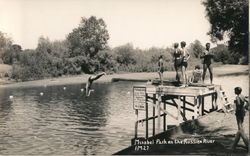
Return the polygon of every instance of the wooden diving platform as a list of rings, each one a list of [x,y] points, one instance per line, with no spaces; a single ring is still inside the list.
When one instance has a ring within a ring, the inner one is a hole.
[[[168,95],[185,96],[193,96],[191,97],[202,96],[212,94],[218,89],[221,87],[218,85],[210,85],[194,84],[190,84],[190,85],[186,87],[174,86],[160,86],[150,85],[146,85],[147,90],[145,91],[149,94],[155,94],[159,93],[163,95]]]
[[[216,141],[213,143],[207,143],[205,142],[201,144],[197,143],[193,144],[172,144],[167,143],[157,144],[157,140],[169,141],[172,142],[179,138],[185,141],[191,134],[190,139],[209,139],[205,132],[200,132],[200,136],[196,136],[199,131],[205,127],[217,123],[223,114],[218,112],[218,108],[226,113],[231,112],[226,107],[230,105],[225,94],[220,85],[210,84],[190,84],[186,87],[181,87],[182,84],[176,82],[164,81],[163,85],[159,85],[159,80],[153,80],[141,85],[137,85],[133,86],[133,104],[137,118],[135,125],[135,133],[134,138],[131,139],[131,146],[114,154],[116,155],[135,154],[183,154],[183,150],[190,154],[201,153],[205,152],[210,153],[219,152],[224,153],[225,151],[232,152],[224,148],[224,145]],[[174,118],[176,122],[175,125],[171,125],[168,120]],[[142,118],[138,120],[139,113]],[[214,114],[218,118],[213,118]],[[142,126],[138,127],[141,122]],[[179,133],[183,135],[175,135]],[[208,129],[203,131],[208,132]],[[228,128],[231,126],[229,123]],[[200,124],[204,121],[204,124]]]
[[[149,138],[149,130],[153,129],[152,130],[152,136],[156,136],[155,135],[165,131],[168,129],[168,119],[173,118],[178,121],[177,125],[188,120],[190,120],[197,119],[198,117],[217,110],[218,108],[217,102],[218,92],[221,87],[220,85],[202,84],[190,84],[186,87],[182,87],[176,82],[165,81],[163,85],[158,85],[156,80],[155,80],[142,85],[137,85],[133,87],[133,91],[134,107],[136,114],[143,112],[145,115],[145,119],[138,120],[135,124],[135,135],[134,139],[138,137],[138,124],[145,122],[145,138]],[[192,118],[188,119],[187,112],[190,114],[190,111],[192,114]],[[149,128],[149,121],[152,126],[152,128]],[[172,106],[172,109],[167,109],[167,107]],[[173,111],[174,108],[177,111]],[[152,116],[148,115],[152,113]],[[204,101],[206,97],[206,102]]]

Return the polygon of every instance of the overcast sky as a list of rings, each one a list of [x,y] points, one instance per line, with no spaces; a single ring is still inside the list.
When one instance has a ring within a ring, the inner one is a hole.
[[[210,25],[205,16],[205,9],[200,0],[0,0],[0,31],[4,32],[11,36],[15,43],[20,44],[24,49],[37,47],[38,38],[41,36],[49,37],[50,40],[60,40],[65,39],[66,35],[72,31],[72,29],[78,27],[81,17],[89,17],[93,15],[99,18],[103,18],[107,25],[107,28],[110,35],[109,45],[112,47],[125,44],[129,42],[135,46],[143,49],[155,46],[164,48],[171,45],[175,42],[186,41],[188,44],[196,39],[198,39],[204,44],[209,41],[209,37],[205,34],[209,31]]]

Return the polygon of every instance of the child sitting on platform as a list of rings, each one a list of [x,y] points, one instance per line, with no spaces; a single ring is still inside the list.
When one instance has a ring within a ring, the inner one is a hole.
[[[192,73],[191,80],[190,78],[190,83],[197,83],[201,81],[202,79],[202,70],[201,72],[200,67],[201,66],[197,65],[196,64],[195,69]]]
[[[235,104],[236,108],[235,111],[236,121],[237,119],[238,130],[236,134],[235,140],[232,146],[233,151],[234,150],[240,139],[241,136],[243,140],[243,141],[248,148],[248,139],[244,132],[243,125],[243,123],[245,115],[245,109],[249,110],[248,109],[249,105],[248,102],[242,94],[241,95],[242,89],[240,87],[236,87],[234,90],[236,95]]]

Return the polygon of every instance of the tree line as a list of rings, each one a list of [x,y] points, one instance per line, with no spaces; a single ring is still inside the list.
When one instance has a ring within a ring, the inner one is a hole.
[[[160,55],[164,56],[164,66],[165,70],[170,71],[174,70],[173,65],[173,47],[162,48],[154,47],[144,50],[135,47],[129,43],[112,48],[108,46],[109,35],[106,24],[102,18],[92,16],[88,18],[82,18],[80,24],[67,35],[66,39],[59,41],[52,41],[48,38],[43,36],[38,39],[38,43],[36,49],[22,49],[21,45],[13,44],[11,38],[2,32],[0,32],[0,63],[12,65],[13,69],[12,74],[7,76],[17,80],[31,80],[40,79],[48,77],[56,77],[66,75],[73,75],[85,73],[91,74],[102,71],[110,73],[119,72],[153,72],[157,71],[157,62]],[[246,25],[248,29],[248,20],[245,19],[245,14],[248,18],[248,3],[246,0],[239,1],[227,0],[218,1],[214,0],[205,0],[201,3],[206,7],[207,17],[211,25],[211,29],[208,33],[211,37],[212,41],[222,40],[226,34],[229,39],[228,45],[218,44],[217,47],[211,49],[214,53],[214,61],[226,64],[248,64],[248,58],[248,30],[245,30]],[[189,65],[190,69],[197,64],[201,64],[199,56],[205,47],[199,40],[195,40],[194,42],[190,43],[187,49],[191,55],[191,59]],[[225,20],[228,18],[232,18],[232,20]],[[245,20],[247,23],[243,24]]]
[[[68,39],[61,41],[50,41],[49,38],[40,37],[36,49],[27,49],[23,50],[21,46],[16,44],[10,44],[8,48],[6,47],[1,56],[3,63],[12,65],[13,69],[12,74],[8,76],[14,79],[24,81],[29,80],[33,80],[51,77],[57,77],[65,75],[75,75],[85,73],[90,74],[103,71],[108,73],[131,72],[156,72],[158,68],[158,60],[160,55],[163,55],[164,63],[164,69],[167,71],[174,71],[173,58],[174,49],[172,47],[164,48],[160,48],[154,47],[144,50],[135,47],[130,43],[115,47],[114,48],[106,47],[97,51],[91,48],[86,52],[80,48],[76,47],[73,48],[71,43]],[[238,57],[232,57],[226,45],[219,45],[216,47],[211,49],[215,55],[214,60],[217,62],[221,62],[225,64],[230,63],[238,63]],[[188,69],[193,69],[194,65],[201,64],[200,54],[205,48],[200,41],[196,40],[187,47],[188,50],[191,56]]]

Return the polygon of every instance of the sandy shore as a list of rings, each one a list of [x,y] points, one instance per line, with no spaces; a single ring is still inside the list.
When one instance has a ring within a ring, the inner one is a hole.
[[[6,79],[0,79],[0,87],[21,87],[44,86],[44,85],[48,86],[53,85],[74,84],[78,84],[85,83],[90,75],[86,74],[82,74],[82,75],[53,78],[32,81],[20,82],[11,81]],[[229,76],[238,75],[248,75],[248,66],[238,65],[225,65],[218,67],[214,68],[214,73],[215,77]],[[117,74],[107,75],[100,78],[96,83],[111,82],[112,78],[134,79],[151,79],[158,78],[158,73],[154,72],[147,73],[144,72],[140,73],[131,73]],[[171,71],[170,72],[166,71],[165,73],[164,71],[164,78],[167,79],[174,79],[175,75],[175,72]],[[192,71],[188,71],[189,75]]]
[[[166,155],[181,155],[185,154],[190,155],[195,155],[199,154],[204,155],[247,155],[248,151],[247,151],[246,147],[241,139],[236,149],[233,151],[231,147],[234,141],[237,130],[237,125],[235,115],[232,113],[226,113],[213,112],[209,114],[200,117],[196,120],[184,123],[180,126],[171,130],[162,133],[154,138],[156,141],[157,139],[162,140],[166,139],[169,140],[177,140],[181,141],[188,140],[198,140],[202,143],[195,143],[191,144],[187,143],[164,144],[157,144],[149,145],[149,151],[142,150],[136,151],[135,146],[131,146],[115,154],[122,155],[151,155],[155,154]],[[249,137],[249,112],[247,112],[245,118],[243,125],[245,134]]]

